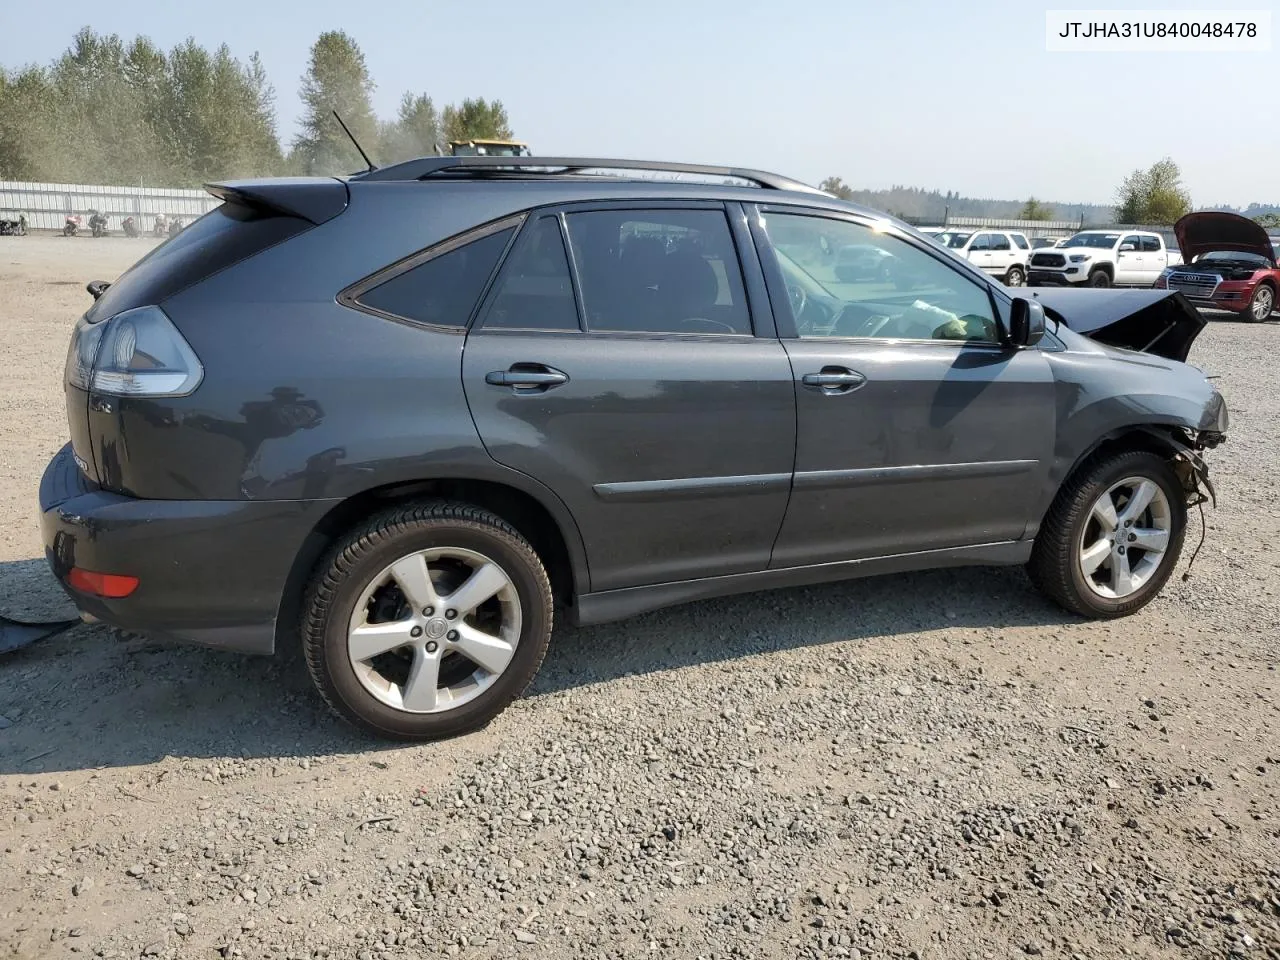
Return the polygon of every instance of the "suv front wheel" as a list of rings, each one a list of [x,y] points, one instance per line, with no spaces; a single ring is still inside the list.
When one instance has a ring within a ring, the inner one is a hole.
[[[375,517],[342,539],[322,562],[305,602],[302,635],[309,670],[316,687],[333,710],[356,725],[379,736],[410,740],[430,740],[466,733],[486,724],[527,688],[542,663],[550,639],[553,613],[552,594],[546,570],[527,541],[510,525],[489,512],[463,504],[439,502],[398,508]]]
[[[1068,610],[1090,618],[1109,619],[1132,614],[1150,602],[1164,586],[1180,556],[1186,525],[1186,506],[1181,484],[1167,460],[1147,451],[1133,451],[1101,456],[1088,463],[1062,486],[1039,531],[1028,567],[1031,579],[1044,593]]]

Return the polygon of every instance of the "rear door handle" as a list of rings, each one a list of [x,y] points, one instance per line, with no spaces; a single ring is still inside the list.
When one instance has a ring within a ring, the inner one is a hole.
[[[866,378],[861,374],[843,367],[828,366],[823,368],[821,372],[802,375],[802,382],[805,386],[821,389],[823,393],[830,395],[847,393],[861,386],[866,382]]]
[[[563,372],[542,364],[513,364],[509,370],[489,372],[485,377],[486,384],[509,387],[518,392],[540,392],[568,382],[569,376]]]

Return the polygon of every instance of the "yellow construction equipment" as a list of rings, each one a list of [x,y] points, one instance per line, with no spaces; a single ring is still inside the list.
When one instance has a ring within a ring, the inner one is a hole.
[[[531,156],[530,148],[525,142],[490,139],[472,139],[461,141],[450,141],[448,144],[450,155],[455,156],[508,156],[512,157]]]

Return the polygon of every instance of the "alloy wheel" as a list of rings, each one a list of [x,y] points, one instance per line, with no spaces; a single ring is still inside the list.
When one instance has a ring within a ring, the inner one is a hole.
[[[1274,307],[1274,295],[1269,287],[1261,286],[1257,291],[1251,306],[1253,320],[1258,321],[1265,321],[1270,317]]]
[[[1168,498],[1159,484],[1146,477],[1129,477],[1114,484],[1095,501],[1078,543],[1077,558],[1085,584],[1099,596],[1111,600],[1124,599],[1139,590],[1156,574],[1165,558],[1172,532],[1172,512]]]
[[[521,634],[522,610],[512,578],[491,558],[472,550],[448,547],[416,551],[395,561],[370,580],[357,601],[347,629],[347,653],[359,683],[371,695],[387,706],[410,713],[439,713],[455,709],[475,699],[492,686],[512,661]]]

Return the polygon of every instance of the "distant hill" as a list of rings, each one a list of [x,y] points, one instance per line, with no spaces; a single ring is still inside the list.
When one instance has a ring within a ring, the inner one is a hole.
[[[1017,218],[1026,200],[1009,200],[964,197],[953,191],[926,190],[914,187],[894,186],[887,190],[853,190],[852,200],[868,207],[912,219],[921,218],[941,220],[948,212],[953,216],[1003,218]],[[1109,205],[1040,201],[1052,210],[1052,219],[1078,221],[1083,213],[1086,222],[1104,222],[1112,218],[1115,209]]]
[[[912,187],[896,186],[886,190],[853,190],[851,200],[871,208],[913,220],[923,219],[940,221],[948,213],[953,216],[1010,219],[1018,217],[1026,200],[1007,200],[964,197],[953,191],[945,192]],[[1086,224],[1105,224],[1112,221],[1115,211],[1112,205],[1041,200],[1041,204],[1051,210],[1053,220],[1080,221],[1082,214]],[[1243,209],[1226,205],[1199,208],[1241,213],[1249,217],[1280,213],[1280,204],[1251,203]]]

